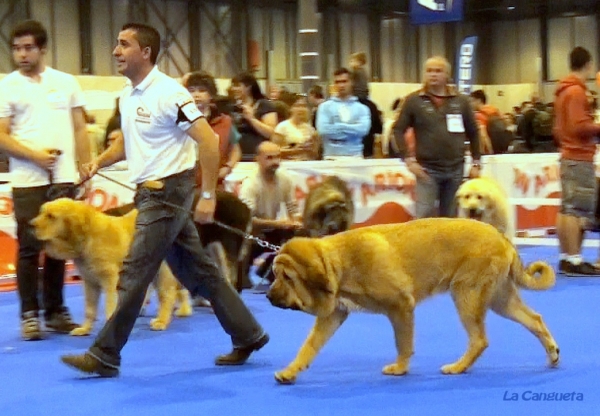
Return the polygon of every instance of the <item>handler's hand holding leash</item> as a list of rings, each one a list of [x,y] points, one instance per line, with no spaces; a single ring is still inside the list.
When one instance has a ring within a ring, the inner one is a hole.
[[[36,156],[33,160],[38,166],[50,172],[54,169],[56,162],[58,158],[62,152],[60,150],[52,149],[44,149],[38,152],[37,152]]]
[[[98,162],[96,161],[91,161],[93,162],[86,163],[81,165],[80,173],[82,182],[83,181],[87,181],[93,177],[97,172],[99,168]]]
[[[214,215],[216,207],[216,197],[208,199],[201,198],[196,205],[193,217],[195,222],[202,224],[211,223],[214,221]]]

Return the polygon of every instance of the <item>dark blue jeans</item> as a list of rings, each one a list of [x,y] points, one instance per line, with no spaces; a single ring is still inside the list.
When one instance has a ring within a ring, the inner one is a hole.
[[[416,200],[416,218],[424,218],[436,216],[435,205],[439,201],[439,208],[437,214],[440,217],[456,217],[456,210],[455,195],[463,180],[464,174],[464,164],[444,171],[429,168],[425,168],[429,178],[425,179],[417,179],[415,190]]]
[[[118,285],[118,305],[113,315],[106,323],[90,349],[90,353],[107,365],[117,367],[121,364],[120,353],[128,339],[143,303],[146,291],[158,271],[161,262],[165,259],[180,282],[194,295],[201,295],[210,301],[216,316],[226,333],[231,336],[234,347],[243,347],[251,345],[263,335],[263,330],[230,283],[221,277],[217,267],[202,247],[199,236],[191,215],[187,212],[162,204],[162,200],[182,207],[187,211],[191,211],[194,194],[194,172],[191,170],[163,179],[164,187],[158,190],[139,187],[134,199],[138,213],[134,238],[130,251],[123,264]]]

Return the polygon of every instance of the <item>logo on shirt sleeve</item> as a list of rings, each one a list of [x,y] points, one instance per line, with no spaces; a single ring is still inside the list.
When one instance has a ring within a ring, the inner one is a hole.
[[[198,109],[195,103],[191,97],[183,94],[177,98],[178,115],[177,122],[178,124],[182,122],[193,123],[204,115],[198,110]]]

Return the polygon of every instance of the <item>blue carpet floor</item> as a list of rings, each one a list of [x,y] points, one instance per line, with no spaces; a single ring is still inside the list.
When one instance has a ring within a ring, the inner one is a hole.
[[[17,293],[0,293],[0,415],[15,416],[49,415],[54,416],[86,415],[133,416],[174,415],[475,415],[600,415],[600,392],[597,386],[600,374],[600,353],[598,340],[600,332],[600,279],[560,278],[554,289],[540,293],[522,291],[525,301],[542,315],[561,348],[561,366],[556,370],[547,369],[545,351],[535,338],[522,327],[490,313],[487,322],[490,346],[468,374],[457,376],[442,376],[438,368],[460,357],[466,347],[466,336],[448,295],[442,295],[421,304],[416,313],[416,350],[410,374],[404,377],[392,378],[381,375],[381,368],[394,360],[393,331],[384,317],[354,314],[327,345],[309,370],[301,374],[295,386],[278,386],[272,374],[282,368],[293,358],[312,325],[313,317],[300,313],[272,308],[263,295],[244,293],[243,297],[271,336],[271,342],[244,366],[236,368],[220,368],[213,365],[214,356],[229,350],[231,344],[211,313],[199,310],[190,318],[176,319],[165,333],[149,331],[149,317],[140,318],[124,350],[121,376],[116,379],[84,378],[60,363],[58,356],[64,353],[84,351],[93,339],[54,335],[41,342],[23,342],[19,340]],[[520,250],[525,263],[542,258],[555,263],[556,248],[527,247]],[[79,285],[66,288],[67,301],[77,319],[83,316],[83,296]],[[531,401],[539,393],[574,393],[582,395],[583,401]],[[597,250],[586,250],[585,257],[596,260]]]

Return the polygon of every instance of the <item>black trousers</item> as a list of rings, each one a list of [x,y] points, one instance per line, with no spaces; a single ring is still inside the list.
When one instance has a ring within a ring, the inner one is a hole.
[[[65,261],[45,257],[43,271],[39,272],[42,244],[35,236],[33,228],[30,224],[31,220],[37,216],[42,205],[50,200],[49,195],[50,185],[30,188],[13,188],[12,193],[15,218],[17,223],[18,253],[16,272],[21,314],[28,312],[44,309],[44,315],[47,319],[54,313],[62,310],[64,301],[63,296]],[[73,184],[54,184],[53,190],[60,189],[62,195],[74,196]],[[42,290],[42,303],[39,302],[39,295],[40,285]]]

